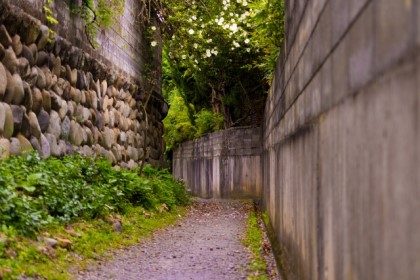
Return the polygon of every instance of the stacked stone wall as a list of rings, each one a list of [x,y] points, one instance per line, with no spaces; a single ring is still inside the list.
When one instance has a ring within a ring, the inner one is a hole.
[[[164,149],[162,119],[167,111],[167,106],[159,94],[142,91],[142,85],[113,68],[107,68],[105,64],[64,38],[58,36],[50,40],[48,27],[18,7],[5,1],[0,1],[0,155],[4,157],[11,155],[19,155],[33,149],[38,150],[43,157],[56,156],[58,157],[76,152],[90,156],[103,156],[114,164],[124,167],[136,167],[143,161],[157,165],[163,162],[162,156]]]

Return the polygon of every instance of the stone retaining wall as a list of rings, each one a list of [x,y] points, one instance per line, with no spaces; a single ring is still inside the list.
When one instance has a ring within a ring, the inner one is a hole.
[[[184,180],[194,195],[207,198],[251,198],[260,197],[261,193],[261,179],[260,164],[261,142],[261,128],[249,127],[243,127],[239,128],[234,128],[205,135],[197,140],[185,142],[174,151],[173,158],[173,173],[176,178]]]
[[[0,1],[0,155],[4,157],[10,155],[18,155],[25,151],[35,149],[39,151],[43,157],[65,155],[77,151],[85,155],[101,155],[113,163],[125,167],[136,167],[143,160],[157,165],[163,162],[164,143],[162,139],[163,129],[162,119],[167,111],[167,105],[160,96],[154,92],[147,95],[142,89],[142,85],[122,74],[123,72],[108,68],[102,63],[64,38],[57,36],[50,42],[48,28],[37,19],[27,14],[17,6],[10,4],[6,1]]]

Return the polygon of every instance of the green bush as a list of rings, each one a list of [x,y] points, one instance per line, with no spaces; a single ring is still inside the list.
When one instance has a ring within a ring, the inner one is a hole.
[[[222,115],[218,114],[206,109],[202,109],[200,112],[195,115],[196,119],[195,120],[197,128],[197,130],[195,136],[197,138],[207,133],[210,133],[219,130],[223,128],[223,122],[224,120]]]
[[[101,216],[107,215],[111,212],[122,213],[131,205],[141,206],[147,209],[157,209],[164,204],[169,208],[188,203],[188,198],[183,185],[179,182],[174,180],[168,172],[156,170],[148,166],[144,167],[144,176],[139,176],[137,171],[121,170],[117,171],[109,162],[103,159],[96,160],[78,155],[72,156],[67,156],[62,159],[50,158],[42,161],[37,153],[33,153],[20,157],[13,157],[1,161],[0,168],[0,226],[11,226],[23,234],[30,234],[52,223],[67,223],[77,218],[91,219]]]

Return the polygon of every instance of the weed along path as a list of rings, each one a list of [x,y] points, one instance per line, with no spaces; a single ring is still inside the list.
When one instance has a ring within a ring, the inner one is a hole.
[[[155,232],[152,238],[140,244],[115,252],[112,259],[99,266],[90,267],[85,271],[79,272],[78,279],[122,279],[126,280],[137,279],[246,279],[251,276],[270,271],[268,279],[278,279],[275,272],[274,261],[270,257],[268,262],[268,269],[261,272],[249,269],[250,265],[254,262],[252,251],[244,245],[243,239],[246,235],[249,215],[253,208],[253,204],[236,201],[206,200],[200,200],[194,202],[188,214],[175,225]]]

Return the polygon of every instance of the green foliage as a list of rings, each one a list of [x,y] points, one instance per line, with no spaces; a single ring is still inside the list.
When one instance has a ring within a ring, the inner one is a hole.
[[[160,14],[167,15],[164,22],[166,27],[163,39],[164,44],[163,69],[163,91],[167,96],[176,95],[182,97],[184,103],[183,110],[187,111],[190,122],[196,133],[191,133],[191,129],[186,130],[186,135],[176,137],[180,139],[189,139],[217,129],[227,128],[240,125],[259,125],[264,108],[266,94],[280,49],[283,40],[284,24],[284,0],[230,0],[190,1],[177,0],[173,1],[164,1],[166,9]],[[170,111],[175,111],[177,115],[181,114],[178,106],[171,106]],[[210,119],[209,110],[215,112],[213,123]],[[219,115],[223,116],[223,126],[219,125]],[[202,126],[198,127],[197,121]]]
[[[188,115],[188,110],[183,99],[175,91],[169,100],[170,108],[167,117],[163,121],[165,128],[164,137],[166,144],[167,150],[172,150],[178,144],[190,139],[193,139],[196,133],[196,129],[191,123],[191,121]]]
[[[262,251],[262,241],[263,239],[261,230],[258,223],[258,218],[255,212],[253,211],[249,213],[247,229],[245,238],[243,239],[243,243],[249,248],[252,255],[252,257],[249,263],[248,268],[250,275],[247,279],[268,279],[266,272],[266,264],[264,259],[262,256],[263,252]]]
[[[125,5],[125,0],[100,0],[96,1],[90,0],[82,0],[81,5],[79,6],[73,2],[71,8],[72,12],[81,16],[84,22],[85,26],[85,33],[88,39],[92,46],[96,47],[97,45],[95,38],[97,34],[100,29],[105,29],[113,26],[118,23],[119,17],[123,13]]]
[[[183,98],[179,94],[177,89],[174,89],[169,98],[170,108],[167,116],[163,121],[165,128],[164,136],[167,151],[171,151],[179,144],[188,140],[197,138],[206,133],[214,132],[223,128],[223,116],[207,109],[203,109],[196,113],[193,105],[191,103],[188,109]],[[191,111],[192,116],[188,115]]]
[[[265,54],[260,61],[255,61],[255,66],[263,70],[266,75],[267,80],[271,81],[272,77],[284,38],[285,5],[284,0],[260,0],[258,1],[253,1],[251,7],[254,11],[254,15],[250,21],[253,31],[253,36],[254,40],[251,41],[251,44],[261,49],[264,54]]]
[[[151,167],[144,168],[149,171],[146,176],[138,176],[137,172],[122,169],[117,171],[105,160],[96,160],[79,156],[67,156],[62,159],[50,158],[46,160],[41,160],[36,152],[22,157],[12,157],[1,162],[0,169],[0,226],[11,226],[23,234],[31,234],[52,223],[67,223],[77,218],[91,219],[113,213],[123,213],[130,205],[141,206],[147,209],[157,209],[164,203],[168,208],[188,202],[184,187],[180,182],[174,181],[170,175],[161,171],[154,171],[153,176]]]
[[[224,127],[223,126],[223,116],[220,114],[214,113],[211,111],[207,109],[202,109],[201,111],[197,113],[195,117],[195,121],[197,129],[195,136],[197,138],[203,135],[204,134],[212,132],[219,130]]]

